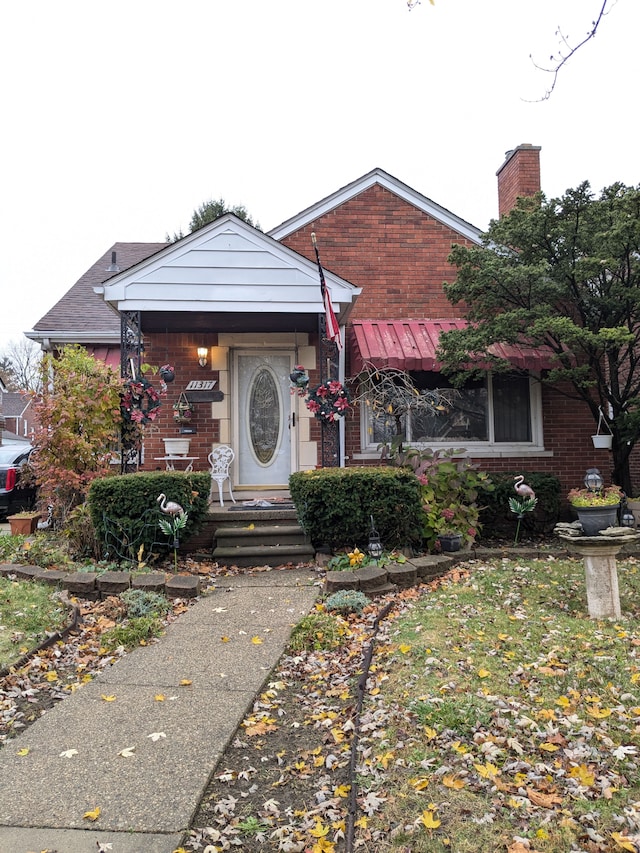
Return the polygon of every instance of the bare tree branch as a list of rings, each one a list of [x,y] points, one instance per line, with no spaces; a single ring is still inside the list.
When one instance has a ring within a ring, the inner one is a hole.
[[[551,67],[545,67],[535,62],[532,55],[529,56],[533,64],[537,69],[552,74],[552,83],[543,97],[537,100],[542,101],[549,99],[555,88],[558,78],[559,73],[562,68],[576,52],[594,37],[603,18],[608,12],[607,7],[611,0],[603,0],[602,5],[596,19],[592,21],[591,26],[584,38],[577,44],[573,46],[569,43],[568,37],[566,37],[559,26],[555,34],[558,37],[560,46],[558,54],[550,56]]]
[[[39,367],[42,355],[39,346],[27,338],[23,338],[18,341],[11,341],[0,353],[0,370],[3,374],[7,387],[11,390],[38,391],[40,383]]]

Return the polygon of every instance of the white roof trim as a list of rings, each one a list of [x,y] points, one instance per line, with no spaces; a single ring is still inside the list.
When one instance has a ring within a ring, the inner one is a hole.
[[[41,343],[45,341],[49,341],[57,343],[74,343],[109,344],[114,343],[120,347],[120,335],[110,331],[93,330],[85,332],[80,332],[76,330],[71,331],[62,329],[55,330],[30,330],[23,333],[28,339]]]
[[[299,213],[268,232],[273,239],[280,240],[348,201],[374,185],[378,184],[425,213],[473,242],[480,243],[482,231],[392,176],[381,169],[377,168],[340,189],[331,195]]]
[[[321,313],[323,309],[317,264],[285,246],[230,213],[120,273],[93,289],[102,295],[107,303],[121,310],[206,312],[234,312]],[[343,322],[361,289],[325,270],[325,278],[337,316]]]

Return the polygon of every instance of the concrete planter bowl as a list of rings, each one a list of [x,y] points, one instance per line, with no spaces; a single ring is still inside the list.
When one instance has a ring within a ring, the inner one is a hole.
[[[614,505],[598,506],[573,507],[583,528],[585,535],[590,536],[598,535],[599,531],[617,525],[617,516],[619,504]]]

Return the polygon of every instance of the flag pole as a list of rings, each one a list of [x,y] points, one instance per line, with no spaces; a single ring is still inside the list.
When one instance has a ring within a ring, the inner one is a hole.
[[[342,349],[342,343],[339,325],[332,306],[330,293],[327,287],[322,266],[320,259],[315,232],[311,232],[311,236],[312,244],[314,249],[319,273],[321,294],[322,296],[325,314],[326,328],[326,337],[335,343],[339,351]]]

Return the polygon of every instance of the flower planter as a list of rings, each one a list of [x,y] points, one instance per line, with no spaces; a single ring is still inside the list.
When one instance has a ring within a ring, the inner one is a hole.
[[[612,441],[613,435],[592,435],[592,441],[595,449],[603,449],[612,450]]]
[[[441,535],[437,537],[437,540],[440,544],[441,551],[445,551],[449,552],[460,551],[462,540],[461,534],[453,534],[451,535]]]
[[[32,535],[37,529],[37,525],[41,515],[37,513],[26,515],[20,515],[8,516],[8,521],[10,525],[11,535]]]
[[[164,438],[163,440],[165,447],[165,455],[170,456],[186,456],[189,452],[190,442],[190,438]]]
[[[599,531],[609,527],[617,525],[617,515],[619,504],[614,505],[600,506],[573,507],[578,516],[578,520],[581,522],[585,535],[590,536],[594,536],[598,535]]]

